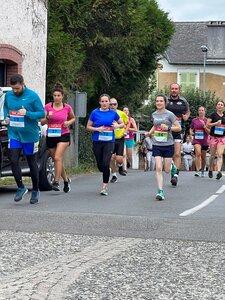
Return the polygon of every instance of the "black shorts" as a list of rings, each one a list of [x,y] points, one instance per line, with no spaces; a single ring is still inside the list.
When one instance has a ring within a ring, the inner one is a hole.
[[[46,142],[47,148],[52,149],[50,148],[55,148],[57,145],[57,143],[62,142],[67,143],[68,141],[70,145],[70,133],[65,133],[67,134],[64,134],[59,137],[50,137],[46,136]]]
[[[178,142],[180,139],[180,142],[183,140],[184,134],[181,130],[180,132],[172,132],[172,135],[175,142]]]
[[[155,157],[158,156],[165,158],[172,158],[174,154],[174,145],[162,146],[153,145],[152,157],[153,156]]]
[[[124,148],[124,137],[123,137],[119,139],[115,139],[115,143],[114,147],[113,154],[115,154],[119,156],[123,156]]]

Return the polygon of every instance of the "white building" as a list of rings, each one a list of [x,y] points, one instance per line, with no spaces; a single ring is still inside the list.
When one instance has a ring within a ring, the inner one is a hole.
[[[47,0],[0,0],[0,86],[8,86],[10,78],[13,74],[18,73],[23,75],[27,86],[37,92],[40,96],[43,102],[45,102],[46,54],[47,44]]]

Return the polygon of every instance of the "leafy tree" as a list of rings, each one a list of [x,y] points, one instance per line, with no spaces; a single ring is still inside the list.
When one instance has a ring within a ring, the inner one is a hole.
[[[120,105],[127,104],[134,109],[140,106],[149,93],[149,78],[156,68],[158,58],[167,48],[174,30],[173,23],[168,19],[167,14],[160,10],[155,0],[94,0],[49,0],[47,77],[47,82],[49,86],[59,79],[68,87],[87,92],[89,101],[88,106],[89,111],[98,104],[98,96],[104,91],[119,99]]]

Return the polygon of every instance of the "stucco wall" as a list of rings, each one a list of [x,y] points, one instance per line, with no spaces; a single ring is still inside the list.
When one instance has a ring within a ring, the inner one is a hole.
[[[47,0],[0,0],[0,44],[7,44],[17,48],[22,54],[22,74],[28,87],[36,91],[40,96],[43,102],[45,101],[45,88],[46,66],[47,31]]]
[[[164,89],[166,85],[168,88],[172,82],[178,82],[178,75],[181,70],[186,70],[187,73],[194,70],[198,77],[198,86],[201,90],[203,87],[203,73],[204,71],[203,66],[197,65],[171,65],[165,60],[160,60],[161,68],[157,69],[157,81],[159,89]],[[221,99],[225,100],[225,65],[206,65],[206,91],[215,92],[216,96]]]

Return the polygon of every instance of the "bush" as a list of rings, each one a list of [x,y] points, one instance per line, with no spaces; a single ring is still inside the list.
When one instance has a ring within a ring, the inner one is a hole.
[[[80,125],[79,128],[79,144],[78,148],[79,154],[79,163],[83,165],[87,165],[91,164],[94,165],[95,163],[95,159],[92,148],[92,134],[82,125]]]

